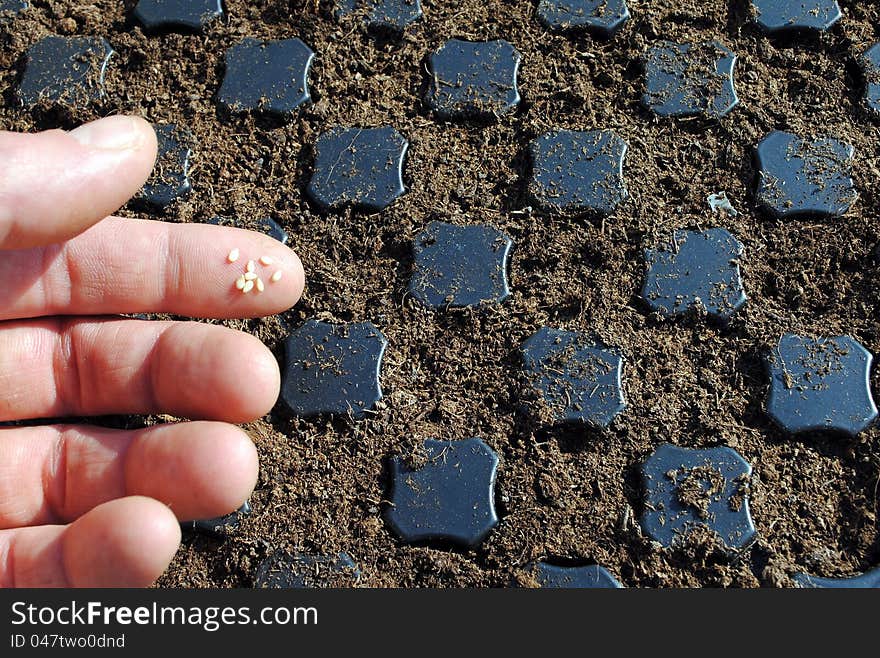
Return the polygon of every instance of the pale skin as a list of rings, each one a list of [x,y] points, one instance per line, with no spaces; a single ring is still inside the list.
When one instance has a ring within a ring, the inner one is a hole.
[[[295,253],[266,235],[232,228],[111,217],[148,178],[156,157],[156,137],[148,122],[132,117],[109,117],[69,132],[57,130],[34,134],[0,132],[0,316],[0,421],[109,414],[164,413],[195,420],[132,431],[111,430],[83,425],[52,425],[0,428],[0,587],[140,587],[152,584],[168,566],[180,543],[179,520],[216,517],[238,508],[252,492],[258,476],[258,454],[249,436],[235,425],[263,417],[276,402],[280,384],[279,366],[269,349],[252,336],[215,325],[192,322],[147,322],[113,317],[121,313],[162,312],[190,317],[241,318],[265,316],[286,310],[298,301],[304,286],[303,268]],[[266,283],[264,292],[244,294],[234,287],[247,259],[271,258],[271,269],[258,264]],[[233,264],[226,257],[236,247],[242,257]],[[276,270],[284,273],[276,282],[269,279]]]

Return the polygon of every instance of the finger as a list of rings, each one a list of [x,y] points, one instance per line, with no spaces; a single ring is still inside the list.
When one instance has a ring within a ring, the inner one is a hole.
[[[156,499],[169,507],[179,520],[214,518],[231,512],[241,506],[253,490],[258,476],[257,452],[250,438],[238,427],[221,423],[195,422],[153,426],[135,431],[125,431],[83,426],[50,426],[1,429],[0,434],[0,529],[70,522],[102,503],[127,496],[140,495]]]
[[[167,413],[190,419],[210,419],[238,423],[247,422],[267,414],[277,399],[280,386],[279,365],[270,351],[255,337],[220,326],[191,322],[149,322],[117,319],[95,320],[49,318],[0,324],[0,420],[135,413]]]
[[[46,526],[0,531],[0,587],[38,588],[43,587],[144,587],[154,582],[167,567],[179,546],[181,534],[179,525],[173,513],[158,501],[142,497],[130,497],[106,503],[95,508],[68,526]]]
[[[65,241],[115,211],[137,192],[149,176],[155,162],[157,146],[155,132],[149,123],[136,117],[114,116],[86,124],[68,132],[56,130],[32,134],[0,132],[0,249],[17,249]]]
[[[194,317],[257,317],[280,312],[294,305],[302,293],[304,282],[302,263],[294,252],[279,242],[263,234],[232,228],[195,224],[174,224],[134,219],[108,218],[65,244],[5,252],[0,260],[0,320],[69,314],[86,315],[118,313],[163,312]],[[254,261],[254,270],[264,283],[264,293],[255,289],[244,295],[234,284],[245,271],[247,261]],[[233,249],[239,249],[239,259],[230,263],[228,256]],[[271,280],[275,272],[281,272],[279,281]]]

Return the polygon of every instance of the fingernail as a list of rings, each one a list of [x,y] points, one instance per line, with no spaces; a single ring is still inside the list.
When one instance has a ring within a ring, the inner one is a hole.
[[[78,127],[67,133],[82,145],[92,148],[117,151],[124,150],[132,150],[140,146],[144,139],[144,133],[140,125],[133,117],[125,116],[113,116],[91,122]]]

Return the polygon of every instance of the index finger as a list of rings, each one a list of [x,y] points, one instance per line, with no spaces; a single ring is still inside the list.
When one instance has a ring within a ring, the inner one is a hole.
[[[0,262],[0,320],[57,315],[86,315],[159,312],[193,317],[238,318],[267,316],[288,309],[297,302],[304,288],[304,273],[300,259],[292,250],[266,235],[236,228],[197,224],[174,224],[156,221],[110,217],[65,243],[5,252]]]

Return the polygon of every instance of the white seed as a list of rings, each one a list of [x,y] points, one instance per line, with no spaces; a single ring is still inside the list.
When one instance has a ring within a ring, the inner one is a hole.
[[[240,276],[236,279],[235,283],[235,287],[239,290],[241,290],[245,287],[246,281],[244,276]]]
[[[282,271],[278,270],[270,277],[270,281],[274,283],[280,281],[283,275]]]
[[[228,262],[233,263],[237,261],[239,257],[240,253],[239,248],[233,248],[229,253],[227,258]]]
[[[274,260],[271,256],[264,255],[259,258],[260,263],[266,266],[273,264]]]
[[[242,290],[243,293],[249,293],[254,287],[254,282],[255,281],[251,280],[246,282]]]
[[[244,280],[247,281],[252,281],[258,278],[258,275],[254,272],[246,272],[243,276]]]
[[[255,282],[257,291],[262,293],[265,289],[264,283],[263,283],[262,279],[258,278],[257,278]]]
[[[249,272],[254,272],[255,270],[255,263],[253,260],[249,260],[246,266],[246,271]]]

